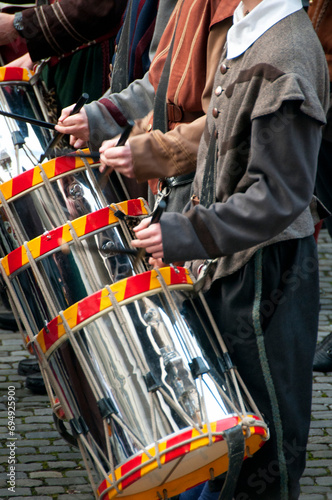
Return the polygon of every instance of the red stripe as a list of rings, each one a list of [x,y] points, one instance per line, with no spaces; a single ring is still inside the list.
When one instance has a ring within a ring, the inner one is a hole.
[[[143,214],[142,208],[141,201],[137,199],[131,199],[133,200],[128,200],[128,215],[131,216],[138,216]]]
[[[124,299],[130,298],[138,294],[148,291],[150,288],[151,276],[151,272],[149,271],[139,275],[128,278],[127,281]]]
[[[123,476],[128,472],[129,472],[136,467],[141,465],[142,463],[142,455],[140,455],[125,463],[121,468],[121,475],[124,475]],[[122,481],[122,486],[123,490],[139,479],[140,479],[141,475],[141,469],[139,469],[139,470],[132,474]]]
[[[8,261],[8,265],[10,274],[14,273],[14,272],[22,266],[22,248],[20,247],[11,252],[7,257]]]
[[[57,248],[61,245],[63,234],[63,227],[59,227],[55,229],[46,234],[42,235],[40,239],[41,240],[40,251],[40,256],[45,254]]]
[[[100,304],[102,295],[102,291],[99,291],[84,299],[78,303],[77,316],[77,325],[86,320],[89,319],[100,312]]]
[[[55,160],[55,176],[59,175],[65,172],[71,171],[75,169],[76,161],[75,157],[60,157],[56,159]]]
[[[181,446],[182,442],[186,440],[191,440],[193,431],[191,429],[179,435],[167,440],[166,449],[176,445],[181,445],[173,450],[165,454],[165,463],[169,462],[179,457],[184,455],[190,451],[191,444],[190,442]]]
[[[185,268],[181,267],[177,268],[177,272],[174,268],[171,267],[170,270],[170,274],[171,284],[187,284],[187,274]]]
[[[57,317],[52,320],[52,321],[48,323],[47,328],[47,333],[45,329],[42,330],[42,331],[46,349],[46,351],[52,347],[54,343],[58,340],[59,337],[58,332],[58,317]]]
[[[13,67],[7,67],[5,73],[5,81],[16,80],[22,81],[23,77],[23,68]]]
[[[106,208],[98,210],[97,212],[97,216],[96,218],[96,213],[92,213],[87,215],[86,221],[85,234],[88,234],[96,230],[106,226],[109,225],[109,209],[107,206]]]
[[[13,178],[12,185],[12,196],[14,196],[23,192],[31,188],[33,184],[34,170],[34,169],[25,172]]]

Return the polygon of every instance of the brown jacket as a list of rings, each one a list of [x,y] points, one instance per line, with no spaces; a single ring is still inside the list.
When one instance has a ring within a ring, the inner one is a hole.
[[[141,182],[152,178],[165,177],[184,174],[195,170],[198,147],[205,123],[205,113],[209,103],[215,71],[226,39],[227,32],[232,22],[232,16],[239,0],[226,1],[210,0],[184,0],[180,13],[181,2],[177,5],[161,40],[155,57],[150,68],[150,80],[156,91],[176,24],[178,22],[174,43],[167,98],[169,105],[169,132],[163,134],[157,130],[131,138],[130,143],[133,156],[136,178]],[[152,121],[151,116],[140,123],[139,133],[150,130]],[[175,116],[180,109],[179,120]]]
[[[55,2],[51,0],[49,5],[43,5],[23,10],[23,27],[22,36],[26,39],[31,59],[35,61],[55,55],[60,56],[89,42],[114,31],[113,35],[117,32],[126,4],[126,0],[99,0],[95,2],[88,0],[64,0]]]
[[[324,50],[326,57],[329,69],[330,80],[332,83],[332,0],[312,0],[308,10],[308,14],[312,22],[314,28],[320,40]]]

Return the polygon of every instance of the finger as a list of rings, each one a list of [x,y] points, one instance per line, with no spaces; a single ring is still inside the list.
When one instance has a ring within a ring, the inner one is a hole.
[[[141,221],[139,225],[133,228],[134,231],[137,232],[148,227],[150,225],[152,217],[147,217]]]

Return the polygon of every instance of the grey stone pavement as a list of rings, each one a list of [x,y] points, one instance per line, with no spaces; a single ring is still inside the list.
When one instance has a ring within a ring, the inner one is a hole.
[[[80,453],[65,442],[54,428],[52,414],[47,396],[36,396],[24,387],[25,378],[17,375],[17,362],[29,355],[23,346],[20,334],[0,330],[0,499],[14,498],[29,500],[93,500],[94,496],[89,484]],[[313,392],[312,421],[308,447],[307,467],[302,480],[301,500],[332,500],[332,373],[326,374],[313,373]],[[324,229],[320,234],[318,246],[320,258],[321,292],[321,307],[319,333],[319,342],[332,330],[332,242]],[[16,448],[14,452],[16,462],[15,493],[8,492],[7,471],[9,457],[7,417],[8,412],[7,399],[9,386],[15,386],[16,406],[15,417],[15,426]]]

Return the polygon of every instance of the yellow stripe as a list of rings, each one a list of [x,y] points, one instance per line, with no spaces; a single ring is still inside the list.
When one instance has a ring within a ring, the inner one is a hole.
[[[5,199],[7,200],[12,197],[13,182],[12,178],[11,180],[6,182],[0,186],[0,188],[3,194]]]
[[[33,187],[43,182],[41,175],[41,171],[39,167],[35,167],[33,172],[32,187]]]
[[[45,337],[43,336],[47,335],[47,334],[43,332],[43,333],[38,335],[38,344],[39,344],[41,348],[43,353],[45,354],[46,352]]]
[[[40,257],[41,251],[41,237],[37,237],[29,242],[27,245],[34,259]],[[28,263],[28,258],[24,247],[21,247],[25,250],[24,251],[22,255],[22,266]]]
[[[102,311],[111,306],[112,304],[112,303],[109,297],[108,292],[106,289],[103,289],[101,294],[100,307],[100,311]]]
[[[1,259],[1,264],[7,276],[11,275],[10,274],[8,262],[8,256],[5,256],[5,257]]]
[[[43,165],[43,169],[48,179],[55,177],[55,166],[56,164],[55,159],[51,159],[53,160],[50,160],[44,164]]]
[[[77,324],[77,318],[78,304],[80,303],[77,303],[65,310],[63,314],[70,328],[73,329]],[[66,333],[63,324],[58,324],[59,337]],[[59,315],[59,321],[61,321],[61,317]]]
[[[75,232],[76,233],[78,237],[84,236],[86,233],[87,216],[85,215],[76,220],[72,222]]]

